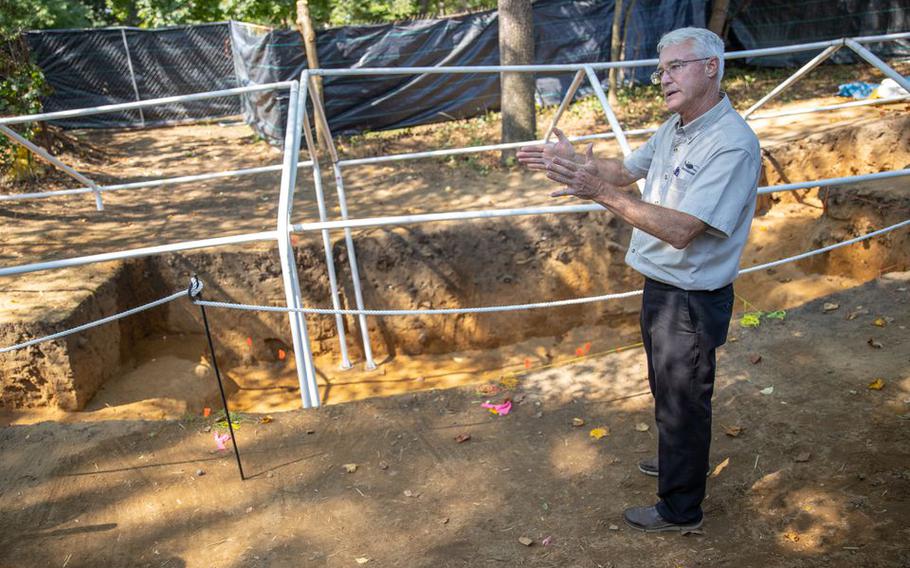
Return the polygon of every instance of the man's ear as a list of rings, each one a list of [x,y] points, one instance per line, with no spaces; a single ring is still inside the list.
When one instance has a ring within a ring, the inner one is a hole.
[[[705,71],[708,76],[712,78],[717,75],[718,67],[718,61],[716,56],[708,60],[705,67]]]

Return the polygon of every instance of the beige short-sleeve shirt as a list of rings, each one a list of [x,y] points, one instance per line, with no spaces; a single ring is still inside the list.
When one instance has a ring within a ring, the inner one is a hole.
[[[755,208],[761,162],[759,142],[753,131],[733,108],[725,94],[721,100],[708,111],[689,124],[680,127],[678,114],[667,120],[649,140],[626,158],[624,164],[628,171],[647,178],[641,197],[644,201],[690,214],[705,222],[710,227],[682,250],[638,229],[634,229],[626,259],[630,266],[650,278],[688,290],[714,290],[729,284],[737,277],[742,252],[748,237]]]

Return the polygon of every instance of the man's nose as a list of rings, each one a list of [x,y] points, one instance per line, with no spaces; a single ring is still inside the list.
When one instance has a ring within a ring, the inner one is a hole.
[[[661,84],[663,86],[670,85],[673,81],[668,70],[664,70],[660,72]]]

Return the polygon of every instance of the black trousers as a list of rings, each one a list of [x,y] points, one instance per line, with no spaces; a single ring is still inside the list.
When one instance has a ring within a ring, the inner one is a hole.
[[[658,442],[659,476],[657,510],[666,521],[677,523],[699,522],[702,517],[701,504],[705,495],[711,434],[712,411],[711,406],[715,375],[715,349],[726,342],[727,330],[731,319],[734,296],[732,284],[714,291],[689,291],[646,278],[640,320],[643,341],[647,356],[649,385],[655,400],[655,416],[659,437]]]

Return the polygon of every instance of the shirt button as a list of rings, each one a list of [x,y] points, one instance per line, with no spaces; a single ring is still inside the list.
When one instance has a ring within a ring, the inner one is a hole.
[[[668,180],[669,176],[666,174],[664,174],[663,177],[664,181]]]

